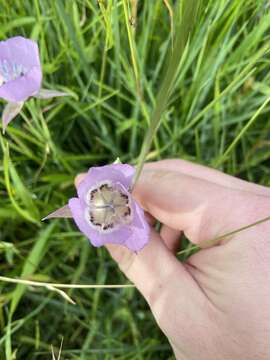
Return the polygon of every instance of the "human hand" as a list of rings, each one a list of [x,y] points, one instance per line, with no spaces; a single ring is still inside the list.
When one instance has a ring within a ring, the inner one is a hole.
[[[180,160],[165,160],[146,165],[133,193],[134,197],[151,216],[151,223],[155,218],[163,224],[159,234],[152,228],[150,242],[138,255],[119,245],[106,245],[112,256],[117,262],[120,268],[135,285],[147,300],[158,324],[171,343],[177,359],[198,360],[251,359],[270,360],[270,222],[265,222],[225,238],[216,243],[208,241],[255,222],[270,215],[270,189],[240,180],[211,169]],[[174,256],[178,248],[181,231],[192,242],[204,248],[182,263]]]

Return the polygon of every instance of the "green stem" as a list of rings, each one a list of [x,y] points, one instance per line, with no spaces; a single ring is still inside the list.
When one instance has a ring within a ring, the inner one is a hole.
[[[153,139],[161,123],[162,115],[166,108],[174,83],[177,74],[179,69],[179,64],[190,36],[190,34],[194,27],[195,21],[196,20],[199,8],[200,0],[186,0],[182,2],[178,1],[175,7],[176,17],[176,23],[174,47],[168,62],[166,71],[156,99],[156,104],[150,120],[150,125],[146,134],[139,157],[138,163],[131,187],[131,192],[139,178],[147,155],[150,150]]]

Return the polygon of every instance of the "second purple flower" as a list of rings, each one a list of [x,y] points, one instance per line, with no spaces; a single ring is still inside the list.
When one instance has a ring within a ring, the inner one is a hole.
[[[41,89],[42,77],[42,73],[39,55],[39,51],[37,43],[29,39],[20,36],[16,36],[5,41],[0,41],[0,97],[8,102],[4,109],[2,117],[3,121],[3,132],[9,123],[21,110],[25,101],[30,97],[47,98],[58,96],[64,96],[68,94],[62,92],[51,90]]]

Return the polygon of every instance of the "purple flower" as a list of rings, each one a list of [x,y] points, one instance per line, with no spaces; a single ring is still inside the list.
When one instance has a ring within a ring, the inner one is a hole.
[[[0,97],[1,97],[9,102],[23,102],[38,92],[41,86],[42,77],[41,66],[39,56],[39,52],[37,44],[33,41],[19,36],[8,39],[10,40],[0,42]]]
[[[78,194],[78,198],[71,198],[67,205],[47,216],[45,219],[57,217],[73,217],[74,220],[80,231],[86,235],[94,246],[98,247],[108,243],[112,243],[124,245],[133,251],[139,251],[146,245],[149,239],[149,226],[144,217],[144,212],[132,197],[129,191],[129,187],[134,173],[134,168],[126,164],[114,164],[105,166],[90,168],[85,178],[79,185],[77,190]]]
[[[24,103],[29,97],[46,98],[57,96],[63,96],[67,94],[61,92],[41,89],[42,75],[41,66],[39,56],[39,52],[37,43],[29,39],[19,36],[4,41],[0,41],[0,97],[8,102],[3,112],[3,130],[4,132],[9,122],[19,113],[22,108]]]

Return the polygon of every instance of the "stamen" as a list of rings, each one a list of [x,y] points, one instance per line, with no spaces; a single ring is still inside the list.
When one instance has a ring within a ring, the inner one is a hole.
[[[23,67],[23,65],[15,63],[10,63],[6,60],[2,60],[4,61],[0,61],[0,86],[10,81],[15,80],[20,77],[24,76],[27,72],[27,69]]]

